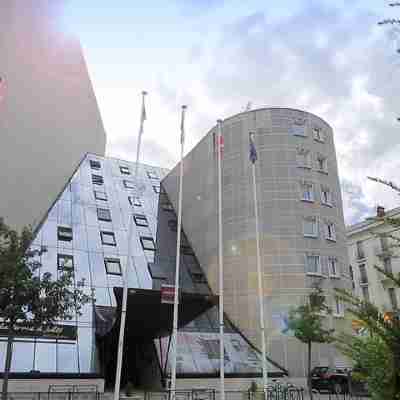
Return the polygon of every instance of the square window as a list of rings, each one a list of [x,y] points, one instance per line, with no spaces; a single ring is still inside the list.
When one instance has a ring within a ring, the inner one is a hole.
[[[74,265],[73,256],[71,255],[62,254],[58,254],[57,257],[57,262],[58,270],[66,270],[71,271],[74,269]]]
[[[121,174],[128,175],[130,175],[130,171],[129,167],[123,166],[118,167],[120,168],[120,170]]]
[[[128,200],[131,206],[141,207],[142,205],[140,198],[131,196],[128,196]]]
[[[306,258],[306,270],[307,274],[316,275],[321,275],[321,271],[320,256],[318,255],[307,255]]]
[[[107,194],[104,192],[99,191],[95,190],[94,191],[94,195],[96,200],[108,201],[107,200]]]
[[[129,180],[123,180],[123,184],[125,188],[131,189],[135,189],[135,185],[134,182],[133,182]]]
[[[99,221],[105,221],[110,222],[111,220],[111,214],[109,209],[99,208],[97,208],[97,216]]]
[[[112,232],[104,231],[102,231],[100,232],[102,244],[107,245],[116,246],[115,234]]]
[[[324,136],[321,128],[319,127],[313,127],[313,136],[315,140],[320,142],[324,142]]]
[[[68,227],[64,227],[58,226],[57,230],[58,240],[63,241],[72,241],[73,237],[72,228]]]
[[[174,212],[174,207],[173,209],[172,203],[168,202],[162,204],[162,209],[165,211]]]
[[[302,182],[301,185],[301,199],[304,201],[313,202],[314,200],[314,194],[313,183],[309,182]]]
[[[92,183],[98,185],[103,185],[104,181],[102,176],[98,175],[92,174]]]
[[[303,221],[303,233],[305,237],[312,237],[314,238],[318,237],[318,222],[316,217],[305,217]]]
[[[326,222],[325,223],[325,238],[328,240],[332,241],[336,241],[336,236],[335,227],[334,223],[328,221]]]
[[[140,241],[143,249],[146,250],[155,251],[156,249],[154,241],[152,237],[140,237]]]
[[[120,260],[116,258],[107,258],[103,261],[105,262],[106,273],[112,275],[122,275]]]
[[[304,137],[307,137],[306,130],[306,122],[304,119],[300,118],[298,118],[292,123],[291,130],[292,135]]]
[[[159,179],[159,178],[155,172],[151,171],[146,171],[147,173],[148,178],[153,179]]]
[[[321,186],[321,202],[323,205],[332,206],[332,196],[329,188],[325,186]]]
[[[148,221],[145,215],[136,214],[133,216],[136,226],[148,227],[149,226]]]
[[[98,170],[102,169],[101,168],[101,163],[98,161],[94,160],[90,160],[90,165],[91,169]]]

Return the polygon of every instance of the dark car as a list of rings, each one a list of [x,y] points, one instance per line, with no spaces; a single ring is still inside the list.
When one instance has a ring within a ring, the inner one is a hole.
[[[349,370],[345,368],[331,368],[327,366],[319,366],[314,368],[311,372],[311,376],[312,388],[317,390],[321,392],[338,393],[338,394],[347,393],[349,387],[348,383],[349,375]]]

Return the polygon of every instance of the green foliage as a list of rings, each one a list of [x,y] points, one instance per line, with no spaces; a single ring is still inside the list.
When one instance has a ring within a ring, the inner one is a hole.
[[[385,342],[378,336],[369,335],[356,337],[351,335],[341,334],[338,338],[338,342],[337,347],[354,362],[354,368],[353,379],[363,381],[367,383],[372,400],[393,399],[394,394],[394,390],[392,382],[392,378],[394,374],[393,358]]]

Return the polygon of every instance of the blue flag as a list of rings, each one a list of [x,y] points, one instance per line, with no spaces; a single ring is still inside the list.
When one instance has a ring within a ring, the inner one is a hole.
[[[256,148],[254,142],[254,134],[255,133],[251,132],[249,134],[249,157],[250,161],[254,164],[257,159],[257,153]]]

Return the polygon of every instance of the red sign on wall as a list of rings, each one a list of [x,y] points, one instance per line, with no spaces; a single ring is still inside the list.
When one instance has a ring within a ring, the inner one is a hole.
[[[175,286],[173,285],[162,285],[161,288],[161,303],[172,304],[174,304]]]

